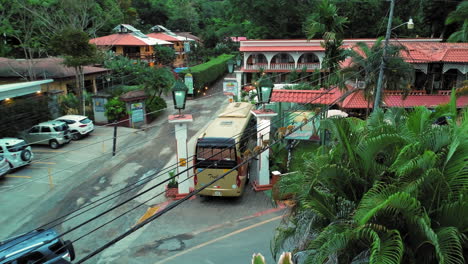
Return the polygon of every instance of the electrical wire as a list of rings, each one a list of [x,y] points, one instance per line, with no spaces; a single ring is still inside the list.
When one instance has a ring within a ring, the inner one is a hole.
[[[98,218],[104,214],[115,209],[116,208],[122,205],[122,203],[112,208],[107,210],[99,215],[71,229],[66,232],[61,234],[59,237],[60,237],[74,230],[75,230],[83,225],[88,223],[93,220]],[[159,184],[148,189],[142,193],[138,194],[138,195],[126,200],[124,203],[125,203],[132,200],[142,194],[170,180],[171,179],[167,179]],[[325,94],[321,94],[310,102],[311,103],[319,98]],[[189,170],[189,169],[187,169],[174,176],[174,177],[179,175]],[[336,103],[332,103],[327,109],[328,109],[333,105]],[[195,176],[196,174],[189,177],[186,180]],[[213,157],[215,156],[220,153],[217,153],[212,156]],[[105,225],[105,224],[96,229],[96,230]],[[233,144],[235,145],[239,143],[241,143],[240,142]],[[150,200],[156,197],[158,196],[156,196],[150,199]],[[191,170],[195,165],[190,168]],[[117,217],[121,217],[123,215],[121,215]],[[85,236],[83,236],[78,239],[80,239]],[[205,188],[209,186],[209,185],[205,187]],[[116,220],[114,219],[115,220],[110,220],[112,221]],[[131,209],[132,210],[136,208]]]
[[[163,182],[156,186],[159,186],[161,184],[170,180],[170,179],[167,179],[166,181],[163,181]],[[70,230],[66,232],[70,232],[74,230]],[[324,94],[320,95],[319,97],[323,96]],[[145,193],[151,189],[146,190]],[[190,168],[190,169],[193,168],[195,165]],[[282,120],[278,120],[278,121],[282,121]],[[331,88],[330,90],[334,88]],[[214,156],[218,154],[213,155]],[[136,198],[136,197],[133,197],[133,198]],[[62,234],[62,235],[65,235],[65,234]],[[113,199],[112,197],[111,199]],[[152,187],[155,188],[155,187]],[[95,208],[95,207],[92,207]],[[86,210],[89,211],[89,210]],[[76,216],[73,216],[76,217]],[[101,204],[103,204],[101,203]],[[83,225],[85,225],[83,224]],[[315,99],[314,99],[315,100]],[[236,144],[237,144],[237,143]],[[175,177],[175,176],[174,176]],[[192,177],[193,177],[193,176]],[[187,180],[187,179],[186,179]],[[152,188],[151,188],[152,189]],[[98,205],[97,205],[98,206]],[[120,206],[120,205],[119,205]],[[117,206],[118,207],[118,206]],[[78,228],[78,227],[77,227]]]

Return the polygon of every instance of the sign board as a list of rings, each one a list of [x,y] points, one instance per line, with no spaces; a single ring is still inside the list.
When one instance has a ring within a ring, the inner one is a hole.
[[[285,117],[285,120],[289,120],[289,124],[295,127],[299,127],[301,125],[306,121],[307,123],[304,125],[302,127],[285,138],[291,140],[310,140],[317,135],[318,131],[319,123],[320,123],[318,119],[313,120],[315,113],[313,112],[307,111],[305,112],[290,112],[289,117]]]
[[[181,167],[185,167],[187,164],[186,159],[184,158],[179,158],[179,166]]]
[[[190,51],[190,42],[184,42],[184,51],[187,53],[191,52]]]
[[[237,95],[238,91],[238,85],[236,80],[227,80],[225,79],[223,83],[223,92],[226,93],[234,93],[232,94]]]
[[[94,108],[95,112],[105,112],[105,109],[104,104],[105,106],[106,99],[102,98],[96,98],[92,99],[94,100]]]
[[[144,116],[143,103],[139,102],[141,103],[135,103],[131,104],[131,110],[132,122],[134,123],[139,122],[143,122],[144,120]]]
[[[193,88],[194,90],[193,83],[193,78],[192,74],[188,73],[187,73],[184,78],[184,82],[187,87],[188,87],[188,94],[192,95],[193,93]]]

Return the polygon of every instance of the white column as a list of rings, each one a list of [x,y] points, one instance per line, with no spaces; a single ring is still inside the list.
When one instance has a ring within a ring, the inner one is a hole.
[[[238,87],[237,88],[237,98],[240,103],[241,100],[241,93],[243,85],[242,83],[242,79],[243,73],[242,71],[237,71],[235,72],[236,76],[236,79]]]
[[[187,124],[193,121],[192,115],[169,115],[169,123],[175,124],[175,133],[177,149],[176,156],[178,164],[177,168],[178,176],[178,194],[188,194],[192,185],[192,181],[188,180],[189,174],[188,169],[187,171],[188,165],[187,134]]]
[[[257,145],[263,147],[265,141],[269,142],[270,138],[270,133],[271,119],[278,114],[270,110],[255,110],[251,112],[257,119]],[[257,184],[260,186],[267,185],[271,184],[270,183],[269,154],[270,150],[266,150],[258,156],[258,180]]]

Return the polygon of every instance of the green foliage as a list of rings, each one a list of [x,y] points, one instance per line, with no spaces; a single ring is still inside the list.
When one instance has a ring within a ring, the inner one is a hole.
[[[164,99],[160,97],[156,97],[154,98],[148,98],[146,101],[146,111],[149,117],[151,117],[153,120],[164,112],[159,110],[166,109],[167,105]]]
[[[468,2],[464,1],[457,6],[456,10],[452,12],[448,15],[446,20],[445,23],[446,25],[457,24],[461,24],[461,26],[460,30],[453,33],[449,37],[447,41],[450,42],[468,42]]]
[[[105,105],[105,114],[110,122],[114,122],[119,120],[123,118],[128,114],[126,110],[125,104],[126,103],[122,101],[117,97],[112,97]]]
[[[190,72],[193,76],[194,84],[194,90],[202,89],[206,86],[210,85],[212,83],[225,74],[227,70],[227,62],[235,56],[233,55],[229,55],[223,54],[205,63],[189,68],[189,71],[185,70],[186,71],[181,72],[180,76],[183,77],[186,73]]]
[[[468,114],[464,109],[458,122],[454,122],[456,110],[447,106],[438,108],[435,113],[421,107],[408,112],[401,109],[380,110],[373,113],[366,121],[350,118],[332,118],[324,120],[320,127],[331,133],[331,139],[325,150],[320,149],[305,158],[305,169],[288,177],[281,177],[280,188],[284,193],[291,193],[296,205],[288,221],[278,228],[274,250],[280,253],[281,245],[295,241],[294,253],[307,263],[465,263],[464,253],[468,248],[465,238],[468,232],[466,220],[468,205],[465,198],[468,193],[468,162],[466,155],[468,148]],[[447,125],[439,126],[432,123],[442,115],[452,116]],[[456,101],[453,97],[450,106]]]
[[[168,172],[170,180],[168,183],[167,187],[170,188],[178,188],[178,184],[177,177],[175,175],[175,170],[173,170]]]
[[[81,106],[79,98],[77,98],[77,96],[72,93],[67,93],[69,94],[59,96],[58,101],[60,109],[63,115],[64,114],[79,114]],[[92,101],[91,94],[84,92],[85,94],[85,107],[87,115],[90,116],[90,113],[93,113],[92,105]]]
[[[96,45],[89,43],[89,38],[88,34],[83,31],[70,28],[67,28],[53,36],[49,43],[52,52],[56,54],[64,56],[65,59],[64,64],[70,67],[76,67],[88,65],[99,61]]]
[[[155,62],[159,64],[166,65],[172,65],[176,57],[175,51],[172,48],[159,45],[155,45],[154,48]]]

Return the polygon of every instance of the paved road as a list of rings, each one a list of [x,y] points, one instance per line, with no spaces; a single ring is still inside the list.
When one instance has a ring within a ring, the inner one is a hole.
[[[159,184],[159,186],[149,191],[90,223],[68,234],[64,238],[74,241],[78,260],[136,224],[149,209],[159,210],[167,202],[163,195],[165,185],[161,182],[168,178],[168,172],[157,174],[169,165],[175,162],[174,126],[168,123],[166,117],[174,112],[169,104],[168,108],[159,119],[152,123],[148,130],[140,132],[119,145],[126,147],[114,157],[107,157],[97,160],[79,168],[78,172],[72,173],[51,191],[42,196],[25,200],[23,209],[7,215],[0,228],[0,238],[15,233],[24,232],[65,215],[68,221],[56,225],[59,232],[64,232],[118,204]],[[150,250],[143,254],[137,250],[162,240],[207,229],[217,225],[229,223],[234,220],[274,208],[270,198],[263,193],[257,193],[248,188],[245,194],[239,199],[217,198],[196,198],[185,203],[145,226],[92,259],[87,263],[150,263],[161,255],[156,250],[153,255]],[[227,98],[222,94],[222,80],[207,92],[209,96],[187,102],[187,107],[194,118],[194,122],[190,124],[188,134],[190,141],[194,141],[200,132],[221,110],[227,102]],[[74,217],[70,213],[91,204],[121,188],[133,188],[102,205]],[[274,226],[273,222],[264,226],[265,241],[272,237]],[[16,194],[9,197],[1,196],[2,203],[11,200]],[[199,236],[200,240],[194,239],[194,243],[204,241],[211,238]],[[100,225],[104,226],[97,231],[91,232]],[[259,245],[263,253],[263,240]],[[264,248],[268,248],[268,242]]]
[[[9,235],[15,226],[10,226],[17,223],[11,221],[11,216],[17,215],[18,212],[29,211],[39,204],[38,201],[46,199],[53,193],[59,191],[63,185],[78,184],[85,179],[90,174],[80,174],[85,169],[98,169],[103,161],[110,159],[112,149],[113,127],[96,126],[94,132],[87,137],[77,141],[72,141],[68,144],[58,149],[52,149],[47,146],[37,145],[32,146],[32,151],[34,154],[33,162],[29,165],[12,171],[0,180],[0,224],[0,239]],[[122,152],[126,148],[133,147],[123,144],[133,137],[138,138],[141,133],[134,129],[122,127],[118,129],[117,150]]]

